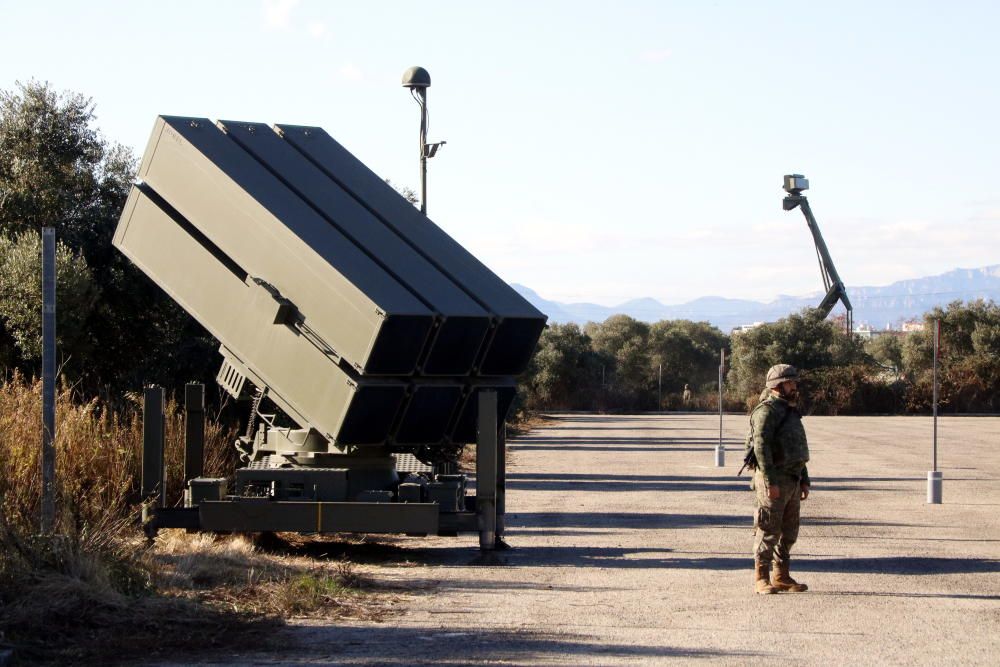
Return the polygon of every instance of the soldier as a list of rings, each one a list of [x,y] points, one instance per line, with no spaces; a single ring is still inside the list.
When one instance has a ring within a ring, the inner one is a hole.
[[[750,486],[755,492],[755,506],[754,527],[755,591],[759,594],[772,594],[780,591],[799,592],[807,590],[807,586],[792,579],[789,573],[790,550],[797,538],[800,521],[800,503],[809,496],[810,482],[806,466],[809,456],[806,436],[797,407],[799,374],[796,368],[787,364],[779,364],[770,368],[766,376],[766,388],[752,414],[747,446],[753,448],[758,463]]]
[[[685,384],[682,395],[682,400],[685,407],[688,408],[690,407],[692,400],[692,393],[690,389],[688,384]]]

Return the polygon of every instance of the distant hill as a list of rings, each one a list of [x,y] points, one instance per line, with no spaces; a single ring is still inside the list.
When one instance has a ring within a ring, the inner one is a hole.
[[[801,296],[780,295],[771,303],[711,296],[702,297],[679,305],[667,305],[651,298],[637,298],[612,307],[589,303],[564,303],[545,299],[529,288],[513,283],[515,289],[550,318],[552,323],[602,321],[615,314],[625,314],[640,320],[651,322],[667,319],[685,319],[709,322],[727,333],[734,328],[749,323],[773,321],[820,302],[822,294],[818,292]],[[883,328],[888,324],[919,317],[932,308],[956,300],[968,301],[979,298],[1000,302],[1000,264],[976,269],[956,269],[940,275],[896,282],[886,286],[848,287],[848,295],[854,308],[855,324],[868,323],[874,328]]]

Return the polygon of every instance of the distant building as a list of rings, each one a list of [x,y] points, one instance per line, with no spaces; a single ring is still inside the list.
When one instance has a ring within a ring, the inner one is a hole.
[[[741,325],[732,329],[731,334],[734,335],[747,332],[764,325],[766,323],[758,321],[751,324],[747,324]]]
[[[906,333],[916,332],[920,331],[924,331],[925,326],[923,321],[916,320],[912,320],[901,323],[901,330]]]
[[[855,336],[864,340],[871,340],[882,332],[874,330],[866,323],[862,323],[854,328],[853,332]]]
[[[853,333],[857,337],[863,340],[871,340],[883,336],[887,336],[902,337],[906,335],[906,331],[893,329],[892,324],[887,324],[885,329],[881,330],[874,329],[866,323],[862,323],[854,329]]]

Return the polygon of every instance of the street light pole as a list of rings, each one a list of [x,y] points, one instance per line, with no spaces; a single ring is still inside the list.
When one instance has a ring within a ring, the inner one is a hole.
[[[426,69],[418,66],[408,68],[402,75],[402,86],[408,88],[420,107],[421,116],[419,138],[420,168],[421,191],[420,206],[421,213],[427,215],[427,160],[435,156],[438,149],[447,142],[443,141],[432,143],[427,143],[427,133],[429,126],[429,116],[427,106],[427,90],[431,84],[431,78]]]

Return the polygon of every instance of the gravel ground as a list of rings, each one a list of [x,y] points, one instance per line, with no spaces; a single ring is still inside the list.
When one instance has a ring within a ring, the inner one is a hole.
[[[736,479],[747,417],[727,416],[723,425],[728,454],[725,468],[714,468],[713,448],[718,438],[718,416],[684,414],[625,416],[564,414],[512,442],[508,479],[508,542],[514,547],[493,563],[480,563],[474,537],[410,539],[378,568],[376,576],[413,591],[403,613],[383,623],[330,626],[295,621],[288,648],[279,655],[230,656],[226,664],[626,664],[697,660],[725,664],[773,664],[776,660],[810,664],[999,664],[1000,646],[1000,418],[941,418],[939,466],[944,471],[943,505],[926,505],[926,473],[931,463],[931,420],[912,417],[806,417],[812,460],[813,493],[803,505],[803,526],[792,560],[792,574],[810,585],[809,593],[757,596],[752,593],[751,528],[752,497],[745,478]]]

